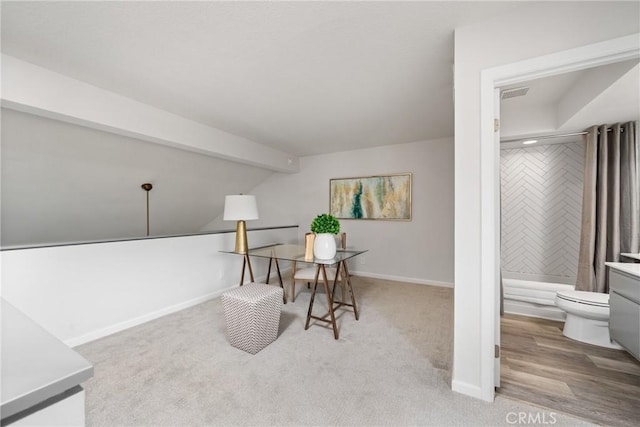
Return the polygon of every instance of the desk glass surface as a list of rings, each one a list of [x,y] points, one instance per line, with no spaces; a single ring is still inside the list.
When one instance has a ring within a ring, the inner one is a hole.
[[[248,250],[248,255],[252,256],[268,258],[275,258],[281,260],[295,261],[329,265],[333,265],[349,259],[365,252],[367,250],[347,249],[338,249],[334,258],[325,260],[315,258],[311,259],[305,259],[305,247],[301,245],[287,244],[277,244]]]

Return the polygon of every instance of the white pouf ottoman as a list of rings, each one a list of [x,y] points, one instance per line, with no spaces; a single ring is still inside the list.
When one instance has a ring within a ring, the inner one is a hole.
[[[226,336],[232,346],[252,354],[255,354],[274,341],[277,337],[279,327],[280,315],[283,302],[283,288],[260,283],[250,283],[226,292],[221,295],[226,326]]]

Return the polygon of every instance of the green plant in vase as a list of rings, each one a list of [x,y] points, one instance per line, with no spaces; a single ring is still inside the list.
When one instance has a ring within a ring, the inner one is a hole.
[[[324,213],[319,215],[312,221],[311,226],[311,231],[317,234],[327,233],[334,234],[338,234],[340,230],[340,224],[338,220],[333,216],[329,214]]]
[[[336,246],[335,235],[339,233],[340,229],[340,223],[334,216],[324,213],[326,214],[321,214],[314,218],[311,224],[311,231],[316,234],[314,241],[314,256],[319,259],[331,259],[335,257],[336,251]]]

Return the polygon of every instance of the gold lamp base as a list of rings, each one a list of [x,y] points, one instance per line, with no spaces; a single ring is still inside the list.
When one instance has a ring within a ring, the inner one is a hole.
[[[246,221],[242,220],[237,221],[236,236],[235,251],[236,253],[245,254],[248,252],[248,247],[246,229]]]

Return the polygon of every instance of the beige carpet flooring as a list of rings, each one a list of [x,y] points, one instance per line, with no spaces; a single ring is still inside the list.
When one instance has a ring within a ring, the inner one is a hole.
[[[334,340],[331,329],[318,321],[305,331],[303,327],[311,291],[299,285],[296,302],[283,305],[279,335],[276,341],[254,356],[232,347],[225,340],[222,306],[219,298],[75,348],[95,365],[95,376],[86,383],[87,401],[87,426],[143,426],[348,425],[369,426],[452,425],[489,426],[512,425],[525,414],[526,420],[565,425],[590,425],[585,422],[562,414],[500,397],[493,403],[487,403],[450,391],[450,376],[452,352],[453,289],[353,277],[354,287],[361,312],[359,321],[347,310],[338,310],[339,340]],[[326,312],[326,299],[320,293],[316,298],[317,314]]]

